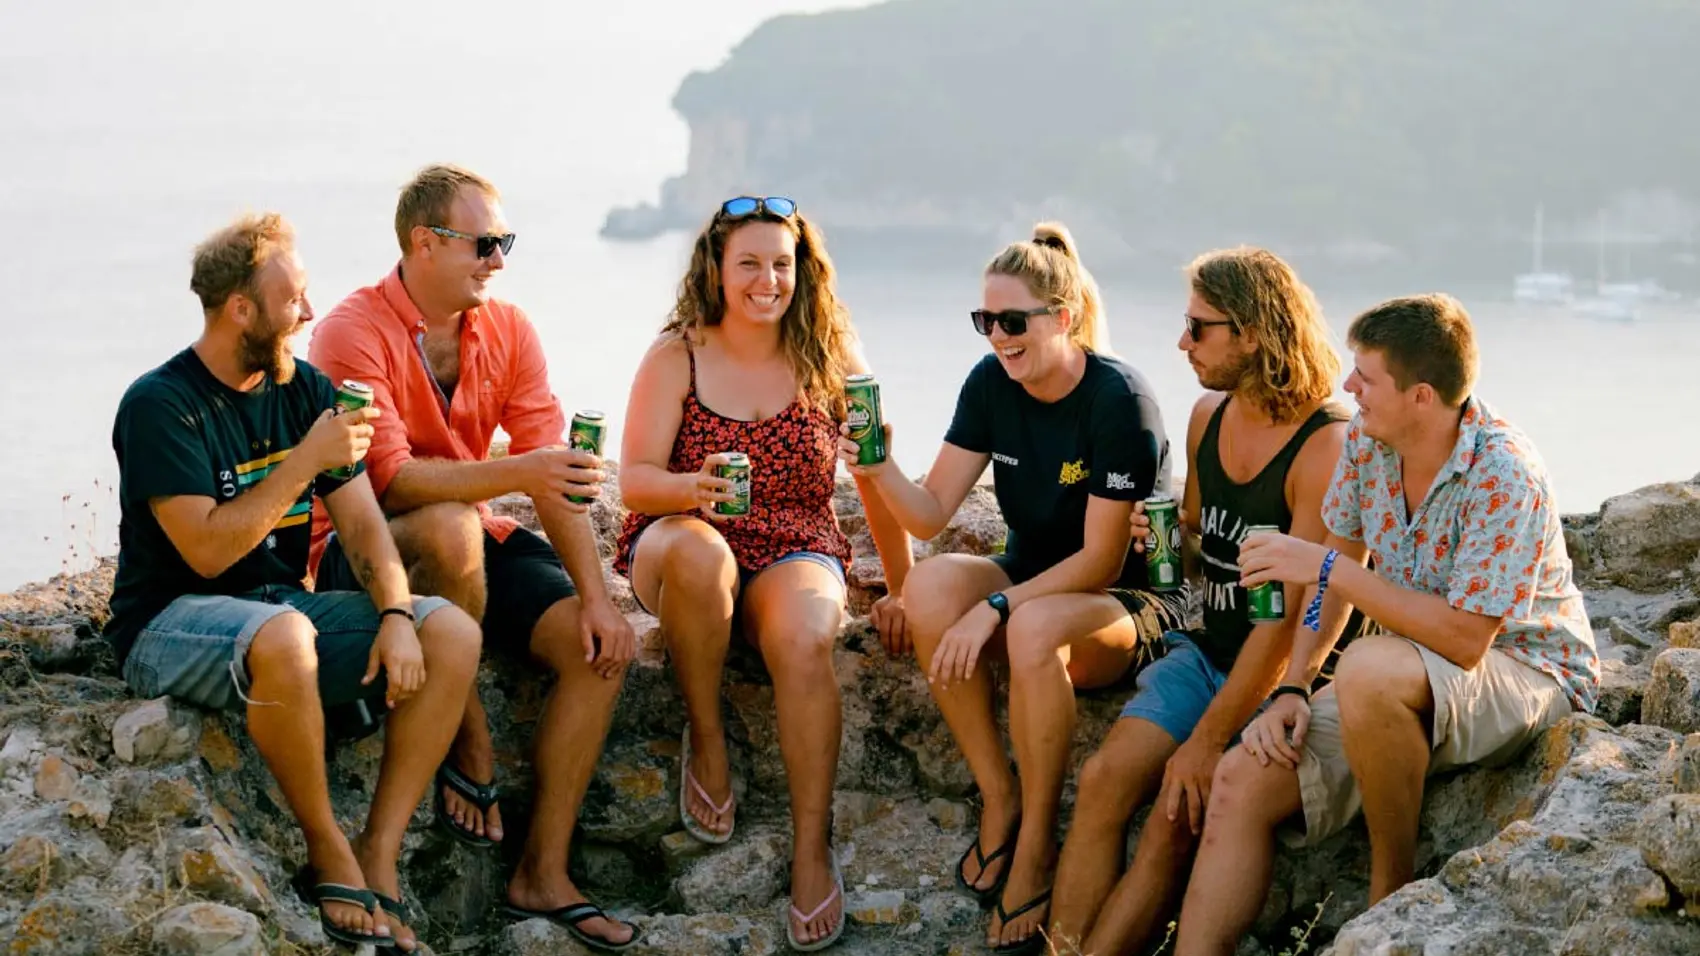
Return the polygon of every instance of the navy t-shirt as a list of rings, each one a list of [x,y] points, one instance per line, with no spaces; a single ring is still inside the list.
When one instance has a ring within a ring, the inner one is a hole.
[[[261,544],[214,579],[204,578],[190,567],[162,529],[149,504],[152,499],[184,495],[208,497],[223,505],[261,482],[305,436],[321,412],[335,403],[335,388],[321,372],[297,358],[292,381],[280,386],[269,378],[251,392],[236,391],[218,380],[190,348],[134,381],[119,403],[112,438],[119,467],[120,549],[109,623],[105,631],[122,663],[139,632],[174,599],[188,594],[237,594],[269,585],[303,586],[310,542],[312,500],[341,488],[347,481],[321,474],[304,491]]]
[[[1171,469],[1169,444],[1152,388],[1139,372],[1116,357],[1088,352],[1083,378],[1067,396],[1050,404],[1036,399],[1006,373],[995,354],[988,354],[971,372],[962,387],[945,441],[969,451],[992,456],[995,494],[1008,529],[1005,550],[1012,578],[1018,581],[1033,577],[1082,549],[1088,496],[1135,502],[1170,490]],[[1145,561],[1130,549],[1118,586],[1144,589],[1148,587]]]

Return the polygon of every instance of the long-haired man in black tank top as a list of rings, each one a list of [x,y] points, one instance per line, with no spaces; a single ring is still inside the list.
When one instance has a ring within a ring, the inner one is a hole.
[[[1191,289],[1180,345],[1206,392],[1191,411],[1182,522],[1198,544],[1199,566],[1188,569],[1204,597],[1203,627],[1165,635],[1166,655],[1140,674],[1135,693],[1103,744],[1082,768],[1071,829],[1059,864],[1051,936],[1081,943],[1081,952],[1107,955],[1143,951],[1178,902],[1204,817],[1213,772],[1224,751],[1277,687],[1289,660],[1303,588],[1287,587],[1285,620],[1254,625],[1247,617],[1247,590],[1239,584],[1238,549],[1250,525],[1273,525],[1299,538],[1320,542],[1327,532],[1319,515],[1351,415],[1331,398],[1342,367],[1315,297],[1285,262],[1262,249],[1238,248],[1202,255],[1187,268]],[[1123,874],[1127,826],[1138,807],[1154,800],[1131,864]],[[1135,538],[1143,540],[1149,529],[1141,506],[1135,506]],[[1345,618],[1324,622],[1337,635]]]

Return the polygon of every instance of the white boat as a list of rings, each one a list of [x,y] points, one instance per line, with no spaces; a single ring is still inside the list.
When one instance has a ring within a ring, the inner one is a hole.
[[[1574,295],[1574,281],[1568,273],[1547,271],[1542,268],[1543,250],[1544,207],[1537,204],[1533,234],[1533,267],[1532,272],[1516,275],[1513,286],[1513,300],[1519,303],[1533,305],[1563,305],[1571,302]]]

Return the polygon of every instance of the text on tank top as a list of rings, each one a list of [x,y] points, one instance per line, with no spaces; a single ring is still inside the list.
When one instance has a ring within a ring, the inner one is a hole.
[[[1245,483],[1235,483],[1227,474],[1220,457],[1220,427],[1231,396],[1217,406],[1198,445],[1196,469],[1199,494],[1204,633],[1199,636],[1202,648],[1217,667],[1227,672],[1253,627],[1247,616],[1247,590],[1240,584],[1239,549],[1250,527],[1261,525],[1276,526],[1283,533],[1289,532],[1293,518],[1286,496],[1286,479],[1296,457],[1312,434],[1329,423],[1349,421],[1350,413],[1339,403],[1327,402],[1310,415],[1286,443],[1255,476]]]

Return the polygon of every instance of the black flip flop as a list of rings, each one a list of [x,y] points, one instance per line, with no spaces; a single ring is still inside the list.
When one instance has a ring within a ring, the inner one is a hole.
[[[456,840],[475,848],[487,848],[496,846],[498,842],[479,835],[458,824],[447,811],[442,791],[445,786],[476,806],[487,818],[490,809],[497,804],[500,797],[499,789],[493,781],[489,784],[479,784],[464,775],[450,763],[446,762],[440,766],[436,776],[435,805],[437,819]]]
[[[1042,924],[1032,935],[1022,941],[991,947],[991,952],[1005,956],[1030,956],[1041,952],[1046,948],[1047,941]],[[1010,913],[1005,911],[1000,896],[995,905],[995,911],[1002,926],[1007,927],[1009,923],[1036,908],[1049,903],[1052,893],[1051,889],[1047,889]]]
[[[604,952],[622,952],[636,945],[641,939],[641,930],[634,924],[627,921],[611,919],[600,907],[588,902],[582,902],[551,910],[530,910],[506,903],[503,908],[508,915],[521,920],[537,918],[542,918],[564,928],[581,944],[591,949]],[[617,943],[581,930],[578,925],[587,920],[598,917],[614,922],[622,923],[632,929],[633,935],[625,943]]]
[[[992,863],[1006,856],[1012,856],[1017,844],[1020,832],[1020,816],[1013,823],[1009,837],[989,855],[982,853],[977,835],[960,857],[955,868],[956,884],[975,898],[982,909],[988,909],[999,900],[1010,871],[1010,865],[1006,864],[999,876],[989,888],[981,889],[969,882],[963,875],[963,868],[970,858],[974,858],[980,874]]]
[[[360,906],[371,916],[376,917],[379,904],[377,896],[368,889],[327,882],[315,882],[316,877],[311,867],[304,867],[296,875],[292,883],[303,899],[318,909],[321,926],[326,936],[332,940],[354,946],[371,945],[380,949],[390,949],[396,946],[394,937],[356,933],[337,926],[329,917],[324,908],[325,902],[340,902]]]
[[[370,891],[385,914],[393,918],[415,932],[415,950],[409,951],[402,949],[399,939],[396,939],[395,948],[400,949],[404,952],[410,952],[417,951],[418,946],[417,937],[418,930],[414,923],[415,914],[405,900],[399,897],[391,897],[375,890]]]

